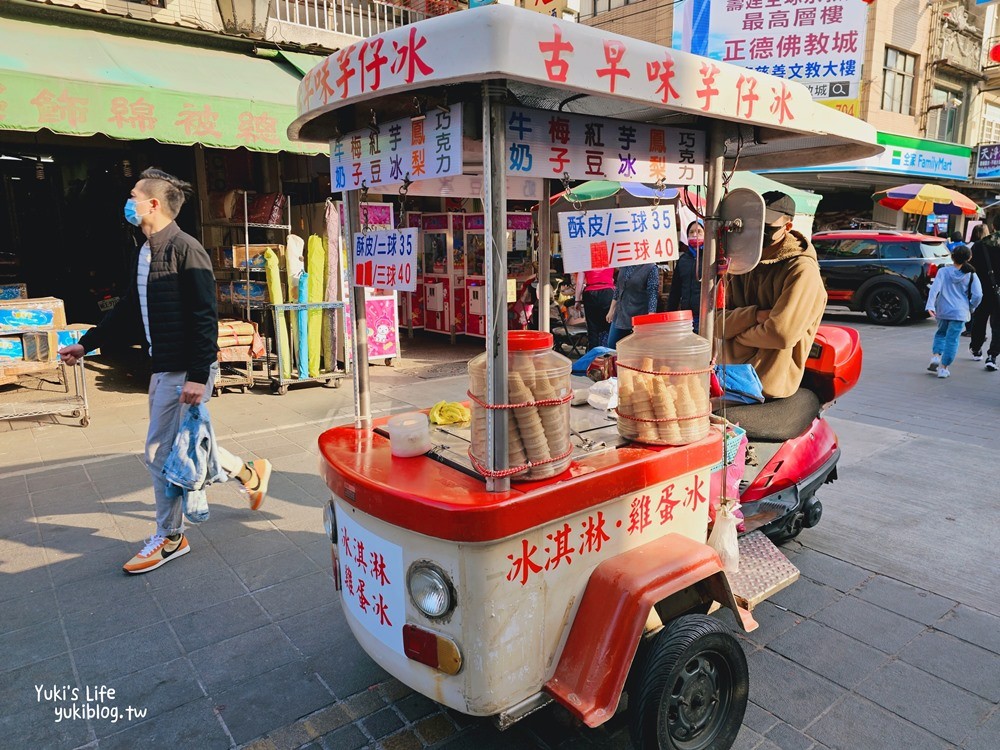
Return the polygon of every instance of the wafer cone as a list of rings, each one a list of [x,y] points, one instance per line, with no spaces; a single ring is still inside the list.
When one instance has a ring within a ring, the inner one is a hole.
[[[569,444],[569,438],[568,425],[564,408],[558,405],[538,407],[551,455],[556,456],[565,452]],[[532,388],[533,400],[540,401],[559,398],[550,378],[543,373],[536,373],[534,384]]]
[[[632,416],[640,420],[650,420],[656,418],[652,402],[652,377],[639,373],[634,373],[633,382],[633,405]],[[638,441],[658,442],[658,430],[655,422],[637,421]]]
[[[666,444],[675,445],[680,442],[680,427],[676,420],[677,416],[675,403],[676,393],[672,386],[668,385],[662,377],[653,377],[654,390],[653,397],[653,406],[657,419],[668,420],[657,423],[659,439]]]
[[[551,457],[542,420],[537,407],[520,407],[513,410],[525,452],[530,462],[548,461]],[[525,384],[519,372],[510,372],[508,383],[510,403],[525,403],[534,400],[531,391]]]

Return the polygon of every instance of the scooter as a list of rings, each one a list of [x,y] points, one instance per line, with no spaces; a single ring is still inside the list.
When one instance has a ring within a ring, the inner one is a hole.
[[[728,407],[725,417],[746,430],[748,440],[747,467],[740,485],[740,502],[747,533],[759,529],[775,543],[795,538],[803,529],[815,527],[822,517],[823,506],[815,494],[820,487],[837,479],[837,466],[841,452],[836,434],[822,413],[839,397],[853,388],[860,376],[863,356],[859,334],[856,330],[842,326],[820,325],[807,361],[802,387],[790,397],[758,405]]]

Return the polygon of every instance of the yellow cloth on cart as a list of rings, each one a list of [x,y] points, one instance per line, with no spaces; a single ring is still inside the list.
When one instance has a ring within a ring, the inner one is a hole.
[[[288,333],[287,312],[275,315],[277,345],[281,365],[280,372],[282,379],[289,379],[291,375],[291,356]],[[281,284],[281,279],[278,258],[277,254],[269,248],[264,253],[266,268],[266,281],[270,298],[273,304],[284,304]]]

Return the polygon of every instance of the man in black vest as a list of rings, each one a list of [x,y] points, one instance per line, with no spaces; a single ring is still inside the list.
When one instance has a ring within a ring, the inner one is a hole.
[[[146,169],[133,189],[124,209],[126,220],[141,229],[147,240],[139,252],[134,278],[128,293],[98,326],[87,332],[76,345],[63,348],[59,352],[65,364],[74,365],[87,353],[123,335],[141,319],[153,366],[149,390],[149,423],[145,454],[153,485],[156,510],[156,531],[139,552],[122,567],[127,574],[145,573],[191,551],[184,533],[183,493],[166,481],[162,471],[189,405],[204,404],[210,397],[218,374],[217,351],[218,328],[214,275],[207,252],[197,240],[180,230],[174,221],[190,191],[190,185],[160,170]],[[266,493],[272,465],[266,459],[245,462],[218,446],[212,446],[225,473],[241,482],[252,510],[260,509]]]
[[[997,371],[998,367],[997,358],[1000,354],[1000,274],[1000,217],[994,217],[992,221],[993,232],[972,245],[972,263],[980,279],[983,291],[983,300],[974,312],[970,326],[971,337],[970,348],[973,360],[980,361],[983,355],[983,350],[987,337],[987,327],[990,327],[990,341],[986,356],[985,368],[989,371]]]

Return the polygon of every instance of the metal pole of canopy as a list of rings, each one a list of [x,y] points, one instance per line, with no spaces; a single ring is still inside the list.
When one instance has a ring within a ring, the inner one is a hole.
[[[507,365],[507,314],[506,291],[507,272],[506,243],[507,220],[506,209],[505,131],[506,125],[504,114],[506,87],[502,81],[483,83],[483,148],[485,231],[485,244],[488,255],[486,265],[486,349],[487,404],[505,404],[508,400]],[[491,471],[508,469],[508,416],[506,410],[486,409],[487,426],[486,467]],[[511,486],[509,478],[488,478],[486,482],[487,492],[507,492]]]
[[[552,294],[550,267],[551,251],[551,214],[549,205],[551,190],[550,181],[543,178],[539,203],[538,221],[539,233],[538,279],[539,331],[550,331],[550,310]]]
[[[719,209],[723,194],[724,157],[726,144],[725,125],[721,122],[713,122],[709,132],[707,175],[708,175],[708,189],[706,199],[705,241],[701,261],[701,294],[699,312],[699,334],[711,342],[714,336],[715,306],[718,285],[717,264],[717,247],[719,234],[722,226],[719,216]]]
[[[351,285],[351,317],[353,325],[353,341],[354,349],[353,378],[355,413],[355,429],[366,430],[372,427],[370,396],[367,326],[364,287]],[[351,250],[348,254],[350,259],[354,257],[353,248],[354,234],[362,230],[360,211],[360,197],[358,191],[345,191],[345,233]],[[354,279],[354,272],[352,267],[350,277]]]

